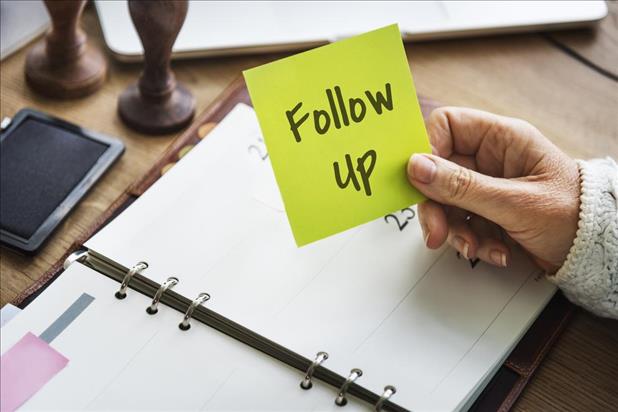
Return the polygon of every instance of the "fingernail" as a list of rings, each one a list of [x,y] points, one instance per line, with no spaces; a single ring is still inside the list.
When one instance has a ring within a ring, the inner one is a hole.
[[[495,265],[503,267],[506,267],[507,264],[506,259],[506,254],[498,250],[494,250],[490,252],[490,258]]]
[[[434,162],[427,157],[423,155],[418,154],[414,154],[410,159],[408,166],[408,172],[411,178],[420,182],[425,183],[431,183],[434,179],[436,172],[436,166]]]
[[[463,238],[459,236],[455,236],[453,240],[454,245],[456,249],[460,251],[461,255],[467,260],[469,260],[469,244]]]
[[[427,247],[428,247],[428,241],[430,236],[430,232],[427,232],[424,237],[424,242]]]

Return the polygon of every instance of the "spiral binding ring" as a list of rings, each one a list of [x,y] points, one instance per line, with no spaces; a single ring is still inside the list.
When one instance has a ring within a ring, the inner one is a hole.
[[[162,295],[167,290],[172,288],[179,282],[178,278],[174,277],[169,277],[160,287],[157,291],[150,306],[146,308],[146,313],[153,315],[158,312],[158,305]]]
[[[382,395],[378,401],[376,403],[374,409],[376,412],[380,412],[385,402],[389,400],[396,392],[396,388],[392,385],[388,385],[384,387],[384,391]]]
[[[312,376],[316,368],[321,364],[328,359],[329,355],[325,352],[321,351],[316,354],[315,359],[309,367],[303,380],[301,381],[300,386],[302,389],[307,390],[312,388]]]
[[[341,387],[337,396],[335,400],[335,404],[339,406],[345,406],[347,403],[346,393],[350,385],[360,377],[361,377],[363,373],[361,369],[353,368],[350,372],[348,377]]]
[[[194,300],[188,308],[184,316],[182,321],[179,325],[179,328],[184,331],[185,331],[191,328],[190,321],[193,311],[200,305],[210,299],[210,295],[207,293],[200,293]]]
[[[66,259],[63,264],[63,269],[66,270],[73,263],[77,261],[82,262],[87,258],[89,254],[88,250],[77,250],[70,254]]]
[[[145,262],[139,262],[131,268],[126,274],[122,282],[120,289],[116,292],[115,297],[118,299],[124,299],[126,296],[126,292],[129,283],[133,276],[138,273],[147,268],[148,264]]]

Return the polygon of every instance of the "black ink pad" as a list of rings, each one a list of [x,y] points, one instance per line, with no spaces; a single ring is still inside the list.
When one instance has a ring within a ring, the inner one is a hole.
[[[121,141],[83,128],[30,109],[23,109],[4,127],[0,136],[0,240],[3,244],[27,253],[34,253],[72,209],[102,175],[125,150]]]

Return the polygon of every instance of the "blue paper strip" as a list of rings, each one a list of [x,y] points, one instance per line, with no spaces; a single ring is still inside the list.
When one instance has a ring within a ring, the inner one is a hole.
[[[43,341],[50,343],[89,306],[95,298],[85,293],[83,293],[80,297],[51,324],[39,337]]]

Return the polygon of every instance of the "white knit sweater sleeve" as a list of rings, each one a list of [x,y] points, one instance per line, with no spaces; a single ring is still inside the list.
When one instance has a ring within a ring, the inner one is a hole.
[[[581,202],[578,228],[576,237],[565,262],[556,275],[547,277],[563,290],[564,294],[573,302],[600,316],[618,318],[618,171],[618,165],[610,158],[587,161],[578,161],[581,177]]]

